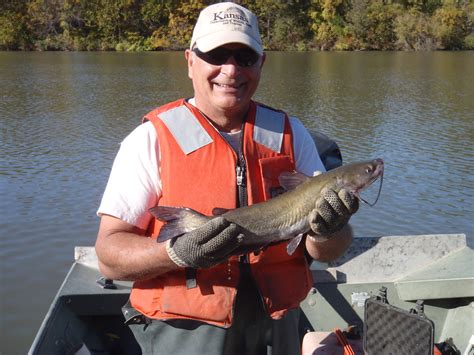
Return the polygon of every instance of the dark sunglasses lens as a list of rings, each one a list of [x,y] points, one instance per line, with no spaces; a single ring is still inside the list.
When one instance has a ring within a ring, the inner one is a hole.
[[[234,57],[238,65],[244,67],[248,67],[252,66],[258,61],[259,57],[257,53],[250,49],[241,49],[234,52]]]
[[[217,48],[213,50],[207,53],[206,53],[209,59],[209,61],[208,62],[214,65],[221,65],[225,64],[232,55],[234,53],[230,50],[225,48]]]
[[[255,64],[259,60],[259,55],[251,49],[245,48],[234,50],[229,49],[220,47],[206,53],[201,52],[197,48],[193,51],[202,59],[207,62],[213,65],[223,65],[228,61],[231,56],[233,56],[237,64],[242,67],[249,67]]]

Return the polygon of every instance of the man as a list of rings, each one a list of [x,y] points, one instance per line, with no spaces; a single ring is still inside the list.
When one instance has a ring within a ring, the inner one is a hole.
[[[96,246],[101,272],[108,278],[135,281],[129,302],[124,308],[124,315],[144,353],[171,354],[261,354],[271,350],[273,354],[297,354],[300,350],[298,330],[299,305],[312,285],[307,256],[317,260],[326,261],[339,257],[351,243],[352,234],[347,222],[358,207],[357,200],[347,192],[327,191],[317,203],[310,219],[313,231],[290,257],[286,251],[286,243],[271,246],[260,252],[241,256],[231,256],[244,237],[238,226],[218,217],[185,236],[162,243],[155,242],[162,224],[151,216],[149,209],[157,205],[189,207],[211,216],[214,208],[234,208],[268,199],[277,191],[280,172],[296,170],[311,175],[324,169],[310,135],[297,119],[250,100],[257,88],[265,59],[255,15],[242,6],[231,3],[218,3],[202,10],[194,29],[190,48],[184,52],[188,65],[188,75],[194,86],[194,97],[173,102],[154,110],[145,116],[144,122],[121,143],[98,214],[102,216]]]

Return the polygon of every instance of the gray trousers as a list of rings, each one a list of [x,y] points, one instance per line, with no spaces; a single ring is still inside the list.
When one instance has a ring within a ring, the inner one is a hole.
[[[144,318],[137,324],[129,323],[129,326],[142,350],[142,354],[177,355],[183,354],[190,355],[243,355],[297,355],[301,353],[301,347],[299,329],[301,310],[297,309],[291,310],[282,320],[272,320],[265,312],[257,290],[253,282],[248,277],[239,284],[232,327],[226,329],[193,320],[177,320],[161,321]],[[126,306],[123,313],[127,313]]]

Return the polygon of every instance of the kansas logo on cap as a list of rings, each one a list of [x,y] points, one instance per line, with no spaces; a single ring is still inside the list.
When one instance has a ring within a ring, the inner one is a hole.
[[[245,14],[242,10],[236,7],[232,6],[223,11],[215,12],[213,18],[209,24],[214,24],[219,23],[222,25],[226,25],[231,24],[240,26],[241,25],[246,25],[252,27],[249,20]]]

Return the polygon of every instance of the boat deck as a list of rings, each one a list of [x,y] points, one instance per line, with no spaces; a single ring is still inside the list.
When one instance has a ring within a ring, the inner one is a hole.
[[[349,251],[338,261],[329,265],[316,263],[312,267],[314,284],[306,299],[301,304],[308,326],[316,331],[326,332],[349,325],[357,325],[363,329],[364,309],[365,300],[378,292],[381,287],[387,287],[389,304],[408,310],[414,307],[416,299],[423,299],[425,315],[435,323],[435,343],[449,339],[463,353],[471,346],[469,342],[474,331],[474,253],[472,240],[461,234],[443,235],[403,236],[355,239]],[[127,301],[131,288],[131,282],[113,281],[114,288],[103,288],[97,282],[100,277],[94,247],[77,247],[75,251],[75,261],[50,308],[30,349],[30,354],[62,354],[66,353],[91,354],[107,353],[114,354],[139,354],[139,349],[128,327],[123,325],[121,306]]]

